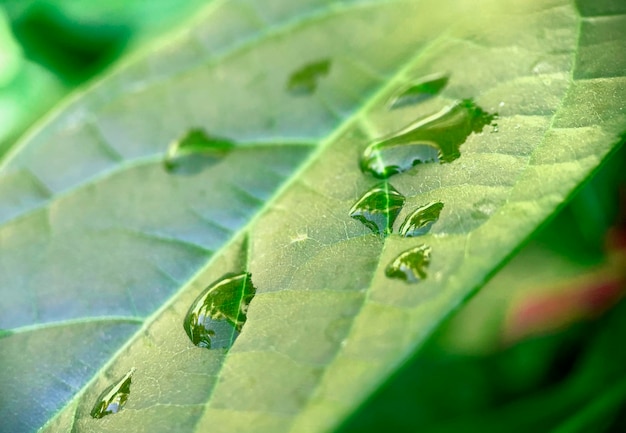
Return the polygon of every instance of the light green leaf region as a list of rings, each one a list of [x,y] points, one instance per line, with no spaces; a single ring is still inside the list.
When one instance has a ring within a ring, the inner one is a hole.
[[[0,418],[8,431],[89,432],[319,432],[332,430],[432,333],[452,309],[464,301],[593,171],[618,143],[626,127],[626,60],[620,54],[626,40],[626,9],[617,1],[591,2],[507,0],[341,1],[322,0],[259,2],[248,1],[215,2],[184,32],[112,74],[66,104],[56,116],[13,148],[0,167],[0,335]],[[415,208],[435,200],[445,204],[439,219],[423,237],[406,238],[393,234],[383,239],[349,216],[350,208],[377,180],[359,172],[358,159],[369,143],[468,97],[485,111],[499,113],[498,132],[473,133],[461,147],[461,157],[447,164],[425,164],[388,179],[407,199],[397,225]],[[249,243],[247,268],[258,293],[249,306],[246,324],[230,351],[199,349],[188,340],[181,321],[198,292],[228,272],[237,272],[238,252],[246,235]],[[169,144],[195,128],[237,143],[230,153],[192,172],[167,172],[161,162]],[[412,285],[385,277],[384,269],[399,253],[422,243],[433,248],[426,281]],[[425,102],[389,111],[386,102],[409,83],[434,74],[449,74],[449,86]],[[100,392],[135,367],[128,403],[119,413],[94,420],[88,415]],[[331,67],[311,95],[292,95],[285,89],[291,73],[318,59],[330,59]]]

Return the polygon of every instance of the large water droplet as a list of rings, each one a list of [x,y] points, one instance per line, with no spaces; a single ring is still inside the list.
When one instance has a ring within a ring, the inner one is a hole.
[[[406,217],[399,230],[401,235],[405,237],[413,237],[422,235],[428,232],[432,226],[439,218],[440,213],[444,206],[442,202],[432,202],[418,208]]]
[[[293,95],[310,95],[316,90],[319,78],[327,75],[330,70],[330,58],[308,63],[291,74],[287,83],[287,91]]]
[[[119,412],[125,405],[130,395],[131,377],[135,370],[133,367],[129,372],[116,382],[103,391],[98,398],[90,414],[94,418],[101,418],[107,415]]]
[[[405,201],[405,197],[387,182],[383,182],[369,189],[353,206],[350,210],[349,215],[362,223],[376,234],[380,234],[385,235],[390,233],[394,222],[400,212]]]
[[[391,175],[405,171],[420,163],[443,162],[451,162],[460,156],[460,147],[471,133],[478,133],[495,118],[495,115],[487,113],[470,100],[462,100],[425,119],[413,123],[390,136],[374,142],[366,148],[361,158],[360,165],[363,172],[369,172],[379,178],[387,178]]]
[[[440,75],[434,75],[422,79],[411,84],[403,89],[396,95],[392,97],[389,103],[389,109],[395,109],[419,103],[427,100],[440,93],[447,84],[449,77]]]
[[[170,144],[167,150],[164,160],[165,168],[169,171],[182,168],[187,172],[193,172],[197,171],[204,166],[223,158],[234,146],[234,142],[229,139],[221,137],[209,135],[203,129],[191,129],[181,137]]]
[[[255,294],[256,290],[252,283],[250,273],[241,273],[239,274],[227,274],[209,286],[195,299],[185,317],[183,326],[191,341],[197,346],[211,349],[230,348],[246,322],[248,307]]]
[[[387,277],[400,279],[410,283],[417,283],[427,277],[427,269],[430,263],[431,248],[426,245],[419,245],[400,254],[387,266],[385,273]]]

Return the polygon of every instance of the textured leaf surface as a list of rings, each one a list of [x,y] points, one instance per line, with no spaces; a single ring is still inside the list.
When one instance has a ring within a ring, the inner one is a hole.
[[[261,6],[253,1],[215,2],[187,31],[103,80],[65,106],[55,117],[12,150],[0,167],[0,328],[6,330],[0,337],[0,416],[8,431],[98,431],[320,432],[332,429],[416,349],[438,324],[494,271],[507,256],[588,177],[619,140],[626,127],[623,43],[626,39],[626,9],[617,2],[519,1],[378,1],[281,1]],[[358,157],[370,142],[462,98],[472,98],[485,110],[499,113],[497,133],[472,134],[461,148],[461,157],[451,163],[423,165],[391,178],[392,184],[408,198],[396,225],[415,208],[436,200],[445,206],[429,233],[418,238],[380,237],[347,215],[355,200],[378,181],[359,172]],[[258,291],[247,312],[248,321],[230,352],[195,348],[186,336],[181,323],[191,302],[203,288],[238,265],[241,244],[248,237],[247,268]],[[168,145],[195,127],[238,143],[228,155],[189,173],[168,173],[161,162]],[[384,267],[401,252],[424,242],[433,249],[427,280],[414,286],[385,277]],[[442,94],[420,104],[389,111],[386,102],[414,79],[443,72],[451,76]],[[135,367],[128,405],[119,413],[96,420],[88,415],[100,391]],[[318,76],[310,94],[293,94],[286,89],[292,73],[329,58],[328,74]]]

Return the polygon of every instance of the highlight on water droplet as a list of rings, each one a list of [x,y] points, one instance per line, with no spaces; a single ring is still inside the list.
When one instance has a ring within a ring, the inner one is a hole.
[[[191,165],[195,162],[207,163],[223,157],[234,148],[234,142],[229,139],[208,134],[202,129],[196,128],[188,131],[181,137],[170,144],[165,155],[164,162],[166,170],[171,171],[182,165]],[[201,162],[197,159],[203,157],[207,160]]]
[[[96,403],[90,413],[92,417],[98,419],[110,414],[118,413],[126,404],[130,394],[131,378],[135,370],[133,367],[126,375],[104,390],[97,399]]]
[[[444,206],[442,202],[431,202],[418,208],[406,217],[399,230],[401,235],[405,237],[413,237],[426,234],[431,228],[434,223],[438,221],[441,211]]]
[[[431,248],[423,244],[405,251],[396,257],[387,267],[385,271],[386,276],[390,278],[400,279],[410,283],[415,283],[419,282],[427,277],[427,269],[430,263]]]
[[[425,101],[433,97],[438,94],[444,89],[448,82],[450,76],[438,74],[436,75],[432,75],[421,79],[408,85],[391,98],[388,105],[390,110],[401,108],[407,106],[414,105]]]
[[[368,172],[378,178],[387,178],[395,174],[403,172],[418,164],[423,164],[435,162],[450,162],[460,157],[460,147],[466,140],[470,134],[481,132],[483,128],[495,119],[497,115],[487,113],[470,99],[459,101],[429,117],[415,122],[388,137],[375,141],[364,150],[360,162],[361,171]]]
[[[230,348],[241,331],[247,319],[247,313],[248,307],[256,292],[249,273],[240,273],[238,274],[227,274],[207,287],[193,302],[184,319],[183,326],[185,331],[194,345],[210,349],[217,349]]]
[[[381,182],[370,189],[353,205],[349,212],[350,217],[354,218],[362,223],[374,233],[377,234],[385,235],[390,233],[394,222],[401,210],[405,201],[405,197],[395,189],[392,185],[387,182]]]
[[[321,59],[307,64],[292,73],[289,78],[286,86],[289,93],[297,96],[313,94],[316,89],[320,78],[329,74],[331,62],[330,59]]]

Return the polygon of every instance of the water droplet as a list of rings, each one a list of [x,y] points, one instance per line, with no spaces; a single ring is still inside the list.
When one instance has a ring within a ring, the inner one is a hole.
[[[134,367],[120,379],[102,392],[98,398],[96,403],[90,413],[92,417],[98,419],[110,414],[119,412],[126,404],[130,394],[131,378],[135,370]]]
[[[217,281],[210,285],[195,299],[185,317],[183,326],[191,341],[197,346],[211,349],[230,348],[246,322],[248,307],[257,290],[252,283],[250,273],[241,273],[239,274],[227,274]]]
[[[428,232],[432,226],[439,218],[440,213],[444,206],[442,202],[432,202],[418,208],[407,217],[400,227],[399,232],[405,237],[413,237],[422,235]]]
[[[203,129],[191,129],[180,138],[172,142],[168,148],[164,160],[165,168],[170,171],[183,167],[189,172],[196,171],[203,166],[222,158],[234,147],[234,142],[229,139],[221,137],[209,135]]]
[[[410,283],[416,283],[428,277],[426,271],[430,263],[430,258],[431,248],[426,245],[419,245],[400,254],[390,263],[386,269],[385,273],[387,277],[400,279]]]
[[[380,234],[385,235],[390,233],[394,222],[400,212],[405,201],[405,197],[387,182],[381,182],[370,189],[356,202],[350,210],[349,215],[362,223],[376,234]]]
[[[290,76],[287,85],[287,91],[293,95],[310,95],[316,90],[319,78],[328,75],[330,68],[330,59],[325,59],[313,62],[312,62],[305,65],[294,72]]]
[[[411,84],[402,90],[395,96],[391,98],[389,105],[389,109],[395,109],[419,103],[427,100],[440,93],[447,84],[449,79],[449,76],[434,75],[422,79],[416,82]]]
[[[360,164],[363,172],[369,172],[379,178],[387,178],[392,175],[403,172],[420,163],[445,162],[451,162],[460,156],[460,147],[471,133],[478,133],[497,116],[484,111],[471,100],[462,100],[425,119],[419,120],[390,136],[374,142],[366,148],[361,158]]]

